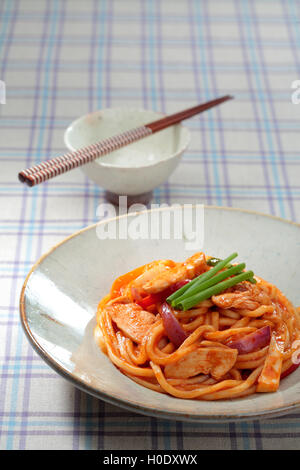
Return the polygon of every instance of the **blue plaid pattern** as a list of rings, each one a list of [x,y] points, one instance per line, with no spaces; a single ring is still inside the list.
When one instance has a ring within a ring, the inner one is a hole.
[[[300,107],[291,103],[291,83],[300,77],[300,55],[299,2],[291,0],[213,0],[209,2],[196,0],[128,0],[74,1],[42,0],[0,0],[0,77],[7,85],[7,103],[0,106],[0,276],[1,280],[0,301],[0,449],[9,449],[283,449],[299,448],[300,413],[267,421],[224,424],[190,424],[158,420],[130,413],[97,400],[79,391],[58,376],[35,354],[22,333],[18,315],[18,298],[24,278],[33,262],[52,245],[74,231],[96,221],[96,207],[103,199],[103,191],[85,178],[78,169],[30,190],[17,181],[18,171],[64,151],[62,133],[70,121],[83,114],[104,107],[127,105],[147,108],[170,113],[230,92],[236,99],[187,122],[192,134],[191,144],[180,165],[166,184],[155,190],[155,203],[194,202],[241,207],[278,215],[296,221],[300,221],[300,190],[299,125]]]

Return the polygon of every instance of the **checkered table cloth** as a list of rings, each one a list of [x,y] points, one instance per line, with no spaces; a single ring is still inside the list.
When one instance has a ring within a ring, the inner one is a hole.
[[[23,334],[19,319],[18,304],[21,286],[30,267],[52,245],[78,229],[97,221],[95,208],[103,199],[103,191],[85,178],[79,169],[30,190],[17,181],[18,171],[64,151],[63,134],[65,128],[75,117],[103,107],[120,106],[142,107],[170,113],[227,93],[235,94],[235,100],[186,122],[192,134],[191,144],[181,163],[167,183],[155,190],[154,203],[195,202],[240,207],[277,215],[296,221],[300,221],[300,189],[299,126],[300,106],[291,103],[291,83],[300,77],[300,54],[299,1],[215,0],[211,1],[149,0],[56,1],[0,0],[0,79],[5,81],[7,89],[6,104],[0,104],[0,219],[0,371],[0,449],[299,449],[300,413],[272,420],[225,424],[191,424],[159,420],[131,413],[105,403],[79,391],[49,368],[34,352]]]

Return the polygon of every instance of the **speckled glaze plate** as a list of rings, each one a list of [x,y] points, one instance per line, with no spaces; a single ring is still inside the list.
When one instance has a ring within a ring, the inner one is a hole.
[[[136,412],[161,418],[196,422],[233,421],[272,417],[291,412],[300,406],[300,368],[281,382],[279,392],[271,394],[258,394],[240,399],[211,402],[178,399],[143,388],[122,374],[97,347],[93,338],[93,329],[95,325],[95,314],[98,302],[109,290],[113,281],[117,276],[154,259],[167,258],[183,260],[192,253],[186,251],[184,240],[99,240],[96,235],[97,224],[86,228],[67,238],[48,252],[33,266],[26,279],[21,293],[20,306],[22,325],[31,344],[44,360],[56,371],[79,388],[101,399]],[[300,305],[300,266],[300,226],[281,219],[243,210],[207,206],[205,210],[205,225],[204,252],[221,258],[237,250],[241,259],[256,273],[279,287],[295,305]],[[100,223],[109,228],[109,224],[119,223],[121,219],[111,219]],[[128,216],[131,220],[137,215],[133,214]]]

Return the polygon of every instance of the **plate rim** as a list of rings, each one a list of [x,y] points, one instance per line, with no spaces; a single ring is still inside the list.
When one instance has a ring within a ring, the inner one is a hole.
[[[108,218],[87,226],[69,235],[54,245],[48,250],[33,264],[26,277],[22,286],[20,296],[19,305],[21,325],[29,342],[33,348],[44,361],[61,376],[70,382],[76,387],[85,392],[97,398],[127,410],[141,414],[162,419],[177,420],[189,422],[221,422],[246,421],[281,416],[300,408],[300,397],[296,402],[270,410],[270,409],[260,412],[249,412],[225,415],[221,414],[208,415],[202,414],[193,415],[182,412],[170,412],[151,407],[145,404],[143,405],[120,398],[113,397],[107,393],[90,386],[74,376],[48,354],[38,341],[31,330],[27,319],[25,303],[25,294],[27,285],[31,276],[40,264],[54,251],[59,247],[68,241],[84,232],[111,221],[127,217],[133,217],[139,214],[148,212],[159,211],[179,210],[185,204],[177,204],[175,208],[171,206],[166,207],[150,209],[128,213],[118,216]],[[255,215],[279,221],[300,228],[300,224],[296,222],[277,216],[256,211],[241,208],[202,204],[205,210],[221,210],[246,213],[251,215]],[[191,204],[190,207],[196,207],[196,204]]]

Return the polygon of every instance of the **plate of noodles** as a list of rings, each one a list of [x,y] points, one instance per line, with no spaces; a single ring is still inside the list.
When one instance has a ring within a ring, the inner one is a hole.
[[[200,249],[191,251],[184,236],[167,239],[156,237],[145,239],[99,237],[99,228],[106,233],[117,233],[121,224],[134,222],[141,214],[135,213],[103,221],[75,233],[51,249],[31,269],[22,288],[20,303],[21,321],[26,334],[34,348],[49,365],[79,388],[103,400],[136,412],[156,417],[194,422],[244,420],[282,415],[300,407],[300,315],[299,264],[300,250],[299,225],[278,218],[244,210],[207,206],[204,210],[204,242]],[[171,216],[182,207],[157,209],[161,217],[168,216],[171,230],[175,223]],[[145,211],[149,217],[153,211]]]

